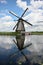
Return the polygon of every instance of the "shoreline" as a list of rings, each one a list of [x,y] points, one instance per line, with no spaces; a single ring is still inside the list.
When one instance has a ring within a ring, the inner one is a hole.
[[[10,35],[12,36],[17,35],[22,33],[14,32],[0,32],[0,35]],[[43,35],[43,32],[27,32],[24,34],[31,35]]]

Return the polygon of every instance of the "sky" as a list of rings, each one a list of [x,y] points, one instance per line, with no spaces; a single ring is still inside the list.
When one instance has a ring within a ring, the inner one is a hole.
[[[29,24],[24,23],[25,29],[27,31],[43,31],[43,0],[0,0],[0,32],[7,31],[5,32],[16,31],[12,29],[14,28],[13,27],[16,25],[17,21],[13,21],[19,19],[17,18],[11,14],[10,15],[9,11],[13,11],[15,13],[20,17],[26,8],[28,8],[28,9],[23,18],[25,21],[26,19],[28,23],[29,21],[32,25],[33,23],[33,26],[27,25]]]

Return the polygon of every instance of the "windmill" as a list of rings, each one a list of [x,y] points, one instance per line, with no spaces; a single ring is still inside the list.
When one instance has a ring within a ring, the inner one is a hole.
[[[24,22],[32,26],[33,25],[22,18],[27,10],[29,9],[27,7],[26,9],[21,16],[22,17],[17,16],[16,14],[11,11],[8,12],[10,13],[18,18],[19,19],[15,21],[18,21],[16,25],[14,26],[13,31],[16,27],[16,32],[25,32]]]

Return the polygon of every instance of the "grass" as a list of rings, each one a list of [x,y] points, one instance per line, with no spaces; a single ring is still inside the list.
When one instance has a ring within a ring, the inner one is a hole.
[[[43,32],[31,32],[32,35],[43,35]]]
[[[18,32],[0,32],[0,35],[8,35],[13,36],[18,34]]]
[[[12,36],[20,34],[21,33],[15,32],[0,32],[0,35],[8,35]],[[31,32],[31,35],[43,35],[43,32]]]

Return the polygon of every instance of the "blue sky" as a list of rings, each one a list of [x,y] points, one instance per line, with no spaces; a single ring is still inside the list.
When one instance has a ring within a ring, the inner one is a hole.
[[[20,16],[23,12],[23,9],[19,8],[16,3],[16,0],[1,0],[0,3],[0,7],[1,5],[0,10],[1,12],[2,10],[5,14],[10,15],[10,14],[7,13],[9,12],[4,12],[7,10],[8,11],[12,10],[10,11],[13,11]],[[6,1],[6,3],[3,2],[2,4],[1,1]],[[24,1],[26,0],[22,0]],[[0,17],[1,17],[1,16],[0,15]],[[13,16],[13,17],[14,17],[15,16]],[[12,15],[11,15],[11,16],[12,16]]]
[[[13,21],[14,19],[18,19],[16,17],[9,13],[9,11],[13,11],[15,13],[19,16],[21,16],[25,9],[28,7],[28,11],[25,13],[28,14],[24,16],[24,19],[33,24],[33,26],[32,27],[28,25],[25,23],[24,24],[26,31],[43,31],[43,0],[0,0],[0,31],[14,31],[12,29],[15,25],[17,22],[18,21]]]

